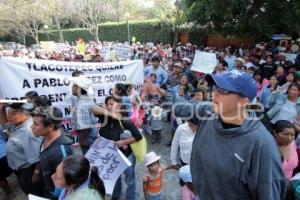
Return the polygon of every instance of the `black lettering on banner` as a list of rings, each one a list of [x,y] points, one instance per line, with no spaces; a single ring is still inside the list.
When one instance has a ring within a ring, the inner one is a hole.
[[[104,77],[106,83],[112,82],[111,83],[115,82],[119,82],[126,81],[127,80],[126,75],[112,75],[108,76],[108,75]]]
[[[117,148],[116,147],[108,146],[107,147],[107,148],[113,151],[117,152]]]
[[[98,65],[94,68],[96,68],[96,70],[101,72],[102,71],[101,66]]]
[[[109,91],[109,94],[112,95],[113,95],[113,89],[112,87]]]
[[[64,109],[65,113],[65,116],[67,116],[71,114],[71,109],[68,107]]]
[[[89,77],[86,78],[90,78],[88,79],[92,80],[93,84],[104,83],[102,81],[102,77],[100,76],[93,76]]]
[[[35,88],[42,87],[56,87],[69,86],[70,84],[70,82],[66,79],[62,80],[58,78],[52,78],[46,79],[47,78],[43,79],[34,79],[34,86]]]
[[[31,88],[30,84],[29,84],[28,80],[24,79],[23,82],[23,87],[21,88],[27,88],[25,87],[30,88]]]
[[[44,64],[42,64],[40,70],[41,71],[48,71],[47,66]]]
[[[34,87],[36,88],[42,83],[41,79],[34,79]]]
[[[53,102],[63,102],[66,96],[66,93],[61,93],[57,94],[49,94],[48,96],[52,103]]]
[[[99,91],[97,92],[99,97],[103,97],[107,96],[105,92],[105,89],[99,89],[101,90],[97,90]]]
[[[109,163],[110,159],[111,160],[113,156],[114,155],[110,153],[106,153],[105,157],[103,157],[99,156],[99,157],[102,161],[103,164],[105,164]]]
[[[93,67],[92,66],[88,66],[88,70],[91,71],[93,71]]]
[[[57,65],[56,68],[57,71],[62,71],[63,69],[64,68],[60,65]]]
[[[55,71],[54,65],[53,64],[49,64],[48,67],[49,71]]]
[[[43,79],[42,82],[42,87],[49,87],[49,83],[48,83],[47,79]]]
[[[99,159],[101,155],[101,152],[96,149],[92,149],[91,148],[92,152],[89,156],[89,162],[94,165],[96,164],[95,161]]]
[[[24,63],[27,65],[28,69],[28,71],[31,71],[32,69],[32,63]]]
[[[66,121],[61,124],[61,128],[66,132],[68,132],[72,130],[71,126],[69,121]]]
[[[119,163],[121,163],[117,160],[117,156],[115,155],[112,161],[114,161],[110,164],[110,168],[109,168],[105,171],[108,173],[114,173],[115,168],[117,168]]]

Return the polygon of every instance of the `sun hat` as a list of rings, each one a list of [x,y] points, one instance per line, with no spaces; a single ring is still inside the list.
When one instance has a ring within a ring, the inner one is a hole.
[[[190,165],[186,165],[182,167],[179,169],[179,176],[182,180],[183,182],[187,183],[189,183],[187,182],[192,183],[192,178],[190,170]]]
[[[176,62],[175,64],[174,62],[174,67],[177,66],[181,68],[183,67],[182,63],[180,62]]]
[[[92,81],[86,77],[81,75],[77,77],[71,77],[69,80],[79,87],[86,91],[89,95],[93,95],[94,93],[93,87],[92,85]]]
[[[160,117],[162,115],[163,109],[159,106],[154,106],[151,110],[151,115],[156,118]]]
[[[145,164],[143,165],[147,166],[155,162],[156,162],[161,159],[161,156],[159,156],[154,152],[150,152],[146,154],[145,157],[145,162],[144,160]]]
[[[237,70],[233,70],[220,74],[209,74],[205,76],[206,81],[211,84],[215,84],[220,88],[224,89],[228,91],[239,93],[246,97],[251,101],[256,97],[257,92],[256,83],[252,76],[245,72]]]
[[[235,61],[239,61],[242,62],[243,65],[245,65],[245,63],[246,63],[244,59],[240,57],[239,57],[235,59]]]

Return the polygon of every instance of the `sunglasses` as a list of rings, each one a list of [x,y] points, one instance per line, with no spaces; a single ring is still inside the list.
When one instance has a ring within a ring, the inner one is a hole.
[[[233,94],[237,95],[241,97],[245,97],[245,95],[239,92],[234,91],[230,91],[219,87],[215,85],[214,87],[213,85],[213,91],[215,91],[221,95],[226,95]]]

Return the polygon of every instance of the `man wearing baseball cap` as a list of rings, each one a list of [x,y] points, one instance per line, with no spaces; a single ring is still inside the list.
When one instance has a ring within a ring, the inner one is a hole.
[[[184,119],[192,119],[197,120],[199,127],[193,142],[192,152],[190,165],[193,183],[200,198],[208,200],[215,199],[228,199],[232,200],[245,199],[268,199],[277,200],[284,199],[286,184],[279,152],[272,136],[261,123],[253,111],[245,109],[246,107],[256,96],[255,80],[248,74],[237,70],[233,70],[220,75],[210,75],[206,76],[208,82],[215,85],[213,93],[212,104],[192,104],[188,102],[181,102],[175,108],[175,115]]]

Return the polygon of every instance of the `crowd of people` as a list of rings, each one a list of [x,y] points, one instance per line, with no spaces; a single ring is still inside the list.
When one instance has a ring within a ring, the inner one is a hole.
[[[81,155],[76,154],[74,149],[77,141],[84,156],[98,136],[112,140],[132,165],[124,171],[126,187],[125,200],[136,200],[136,184],[142,184],[145,200],[162,200],[164,170],[178,170],[179,182],[182,200],[217,199],[300,199],[300,189],[298,148],[300,143],[297,139],[300,128],[300,39],[296,41],[263,42],[251,48],[229,46],[225,48],[201,47],[190,44],[179,44],[172,48],[169,44],[144,45],[139,43],[132,44],[129,59],[142,59],[144,67],[144,84],[138,91],[131,82],[118,83],[114,86],[112,95],[106,97],[103,106],[96,105],[94,98],[90,93],[92,89],[92,82],[82,71],[74,71],[72,81],[71,114],[71,123],[75,137],[61,130],[63,115],[61,110],[51,104],[50,100],[44,95],[40,95],[35,91],[26,92],[27,103],[0,103],[0,117],[1,131],[0,138],[1,172],[0,187],[4,190],[6,199],[14,199],[14,193],[6,179],[11,173],[15,174],[23,192],[51,199],[104,199],[106,194],[104,184],[98,174],[98,169],[90,166],[89,161]],[[148,144],[153,143],[161,145],[161,136],[165,122],[169,123],[171,128],[170,142],[170,163],[166,166],[159,162],[161,158],[156,152],[148,152],[144,158],[145,172],[142,183],[136,183],[135,171],[136,159],[130,145],[143,139],[141,131],[149,136]],[[104,44],[88,42],[85,51],[80,53],[75,45],[61,51],[45,52],[31,50],[14,52],[14,57],[21,57],[62,61],[85,62],[104,62],[104,56],[101,49]],[[211,74],[192,71],[191,67],[196,50],[215,53],[219,62]],[[115,185],[111,199],[119,199],[122,195],[122,180],[120,176]],[[291,60],[289,54],[297,55]]]

